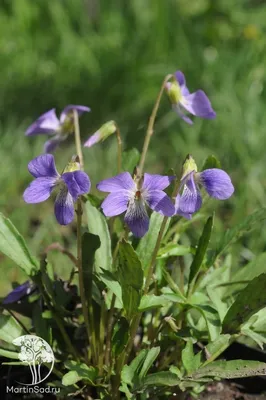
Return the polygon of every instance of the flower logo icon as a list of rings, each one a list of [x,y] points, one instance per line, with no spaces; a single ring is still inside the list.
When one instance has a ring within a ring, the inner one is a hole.
[[[29,366],[31,372],[32,378],[32,382],[25,385],[35,385],[40,383],[44,381],[49,376],[52,371],[54,364],[54,355],[52,350],[49,344],[43,339],[37,336],[31,335],[25,335],[17,338],[13,340],[13,344],[20,347],[20,351],[18,357],[22,362]],[[45,365],[48,369],[48,373],[44,376],[42,376],[42,366]]]

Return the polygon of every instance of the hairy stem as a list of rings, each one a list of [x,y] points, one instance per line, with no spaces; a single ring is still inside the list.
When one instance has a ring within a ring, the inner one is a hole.
[[[77,211],[76,209],[77,217],[77,261],[79,281],[80,297],[81,297],[82,309],[88,340],[91,345],[92,349],[92,355],[96,363],[95,350],[95,340],[93,340],[93,332],[90,332],[89,314],[87,301],[86,298],[83,278],[82,261],[82,237],[81,233],[82,217],[82,206],[81,201],[79,198],[77,201]]]
[[[106,340],[105,359],[105,364],[110,367],[111,367],[110,358],[111,360],[111,339],[112,335],[113,319],[115,302],[116,298],[115,294],[113,294],[112,297],[109,314],[108,313],[107,330]]]
[[[61,245],[60,243],[53,243],[46,247],[46,248],[44,252],[46,255],[49,251],[54,250],[56,250],[62,253],[63,254],[67,255],[74,265],[77,266],[77,260],[75,256],[69,251],[62,246]]]
[[[120,130],[117,124],[114,125],[116,125],[116,129],[117,147],[117,168],[119,174],[121,172],[122,160],[122,140]]]
[[[133,319],[130,328],[130,334],[128,342],[125,349],[122,353],[118,360],[116,371],[117,378],[115,390],[118,390],[118,385],[120,377],[121,372],[124,364],[126,363],[131,351],[136,333],[140,323],[142,315],[142,313],[137,313]],[[162,222],[155,246],[152,255],[144,288],[143,295],[147,295],[152,280],[154,269],[156,262],[157,254],[159,250],[164,233],[168,219],[170,217],[165,216]],[[174,202],[178,192],[179,186],[179,182],[177,181],[173,191],[172,198]]]
[[[98,345],[99,351],[98,349],[99,359],[98,365],[99,371],[99,375],[102,375],[103,371],[104,361],[104,349],[105,329],[106,309],[105,303],[103,300],[101,303],[101,313],[99,331],[99,338]]]
[[[107,326],[105,357],[105,361],[106,365],[109,365],[109,375],[110,377],[112,371],[111,352],[111,343],[113,324],[113,317],[115,309],[115,303],[116,297],[113,293],[110,306],[110,310],[108,315]],[[119,239],[113,252],[113,269],[115,266],[115,262],[118,255],[119,245],[123,237],[126,238],[128,234],[128,232],[127,227],[124,232]]]
[[[78,116],[78,112],[75,110],[73,110],[74,116],[74,127],[75,139],[76,151],[79,158],[80,165],[80,169],[83,170],[84,170],[84,165],[82,149],[80,136],[80,132]]]
[[[161,99],[165,86],[166,82],[173,76],[169,74],[165,78],[161,86],[160,90],[150,117],[144,142],[140,161],[139,166],[139,175],[141,176],[143,172],[144,165],[150,141],[154,131],[154,127],[155,121],[160,103]]]
[[[95,331],[93,327],[93,312],[92,307],[90,307],[86,298],[85,290],[84,285],[84,279],[82,267],[82,213],[83,215],[82,207],[82,203],[80,198],[78,198],[77,203],[77,208],[76,212],[77,216],[77,263],[79,279],[79,285],[83,316],[87,334],[88,340],[91,346],[92,357],[96,364],[96,342]],[[79,158],[80,168],[82,170],[84,170],[83,154],[82,151],[79,125],[78,114],[76,110],[74,110],[74,125],[75,137],[76,151]]]

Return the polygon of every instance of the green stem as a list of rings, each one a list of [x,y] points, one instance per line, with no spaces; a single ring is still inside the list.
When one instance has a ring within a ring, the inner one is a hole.
[[[152,280],[153,272],[156,261],[157,254],[160,246],[161,241],[168,218],[169,217],[164,217],[160,230],[158,235],[156,244],[153,253],[144,288],[143,295],[147,294]],[[124,352],[123,352],[121,356],[118,371],[119,375],[120,374],[123,366],[127,359],[131,351],[134,339],[142,316],[142,313],[138,313],[133,319],[131,324],[130,331],[130,337]]]
[[[118,391],[120,376],[123,366],[126,363],[131,351],[136,333],[142,317],[142,313],[137,313],[133,319],[130,328],[130,334],[128,342],[125,349],[122,353],[118,360],[116,371],[116,381],[115,390]],[[143,295],[147,295],[152,280],[154,269],[156,262],[157,254],[159,250],[163,236],[167,222],[169,217],[164,217],[161,226],[153,252],[144,288]],[[177,181],[173,191],[172,198],[175,202],[175,198],[178,192],[179,186],[179,182]]]
[[[110,364],[111,356],[111,339],[112,335],[113,319],[114,312],[115,308],[114,309],[116,297],[114,293],[112,296],[109,314],[108,313],[107,329],[106,340],[105,359],[105,363],[108,367],[109,365],[109,375],[111,371],[110,372],[111,362]]]
[[[78,114],[76,110],[73,110],[74,116],[74,127],[75,139],[76,151],[79,158],[80,168],[82,170],[84,170],[84,165],[82,149],[80,136],[80,132],[79,123]]]
[[[79,280],[79,284],[80,294],[82,306],[82,310],[85,324],[88,340],[92,348],[92,356],[94,357],[94,361],[96,362],[95,351],[95,335],[93,335],[94,332],[92,324],[93,318],[91,318],[91,324],[92,332],[90,332],[90,322],[89,315],[88,306],[86,298],[83,278],[82,261],[82,236],[81,232],[82,218],[82,206],[80,198],[78,198],[77,203],[77,208],[76,212],[77,216],[77,263]]]
[[[101,376],[103,371],[104,359],[104,348],[105,328],[105,324],[106,312],[105,303],[103,300],[101,303],[101,315],[100,319],[99,336],[99,352],[98,350],[99,358],[98,366],[99,370],[99,375]]]
[[[83,215],[81,199],[79,197],[77,203],[77,208],[76,212],[77,216],[77,263],[79,279],[79,285],[83,316],[87,334],[88,340],[91,346],[92,357],[95,363],[97,358],[96,353],[96,341],[94,325],[93,320],[93,309],[89,298],[87,302],[84,285],[84,280],[82,266],[82,213]],[[84,166],[82,149],[81,144],[79,122],[78,118],[78,114],[76,110],[74,110],[74,127],[75,137],[76,151],[79,158],[80,168],[82,170],[84,170]]]
[[[139,179],[141,179],[143,172],[144,165],[150,142],[152,136],[154,131],[154,125],[163,92],[165,88],[165,85],[170,78],[172,78],[172,75],[167,75],[163,81],[157,98],[150,117],[144,142],[140,161],[138,169],[138,175]],[[124,350],[117,361],[115,382],[114,383],[114,393],[119,399],[119,389],[120,377],[123,366],[127,361],[129,355],[131,351],[136,333],[143,313],[138,313],[133,319],[130,328],[130,334],[128,342]],[[169,217],[164,217],[158,236],[156,244],[153,252],[150,266],[148,271],[148,275],[146,281],[144,289],[144,294],[147,294],[152,278],[154,267],[156,260],[157,255],[161,242],[168,218]]]
[[[179,258],[180,264],[179,262],[180,268],[180,289],[183,295],[185,293],[184,290],[184,283],[185,267],[184,260],[183,256],[180,256]]]
[[[114,125],[116,125],[116,129],[117,147],[117,168],[119,174],[121,172],[122,162],[122,141],[121,137],[120,130],[117,124]]]
[[[77,260],[75,256],[69,251],[63,247],[62,247],[60,243],[53,243],[49,245],[44,251],[45,254],[52,250],[56,250],[62,253],[63,254],[67,255],[74,265],[77,266]]]
[[[174,281],[169,273],[164,269],[163,270],[163,275],[168,284],[170,288],[171,289],[181,297],[185,302],[186,300],[186,298],[182,293],[180,289]]]
[[[106,345],[105,361],[106,365],[109,365],[109,375],[110,377],[112,371],[111,348],[111,343],[113,324],[113,317],[115,309],[115,303],[116,297],[113,293],[110,306],[110,310],[108,316],[107,324]],[[113,252],[113,270],[115,267],[115,262],[118,254],[119,248],[119,244],[123,238],[126,239],[128,234],[128,230],[127,227],[120,237]]]
[[[144,165],[148,149],[150,141],[154,131],[154,125],[158,110],[163,92],[165,88],[165,85],[170,78],[172,78],[172,75],[167,75],[164,80],[161,87],[153,109],[150,117],[146,134],[143,147],[140,161],[139,166],[139,176],[141,176],[143,172]]]

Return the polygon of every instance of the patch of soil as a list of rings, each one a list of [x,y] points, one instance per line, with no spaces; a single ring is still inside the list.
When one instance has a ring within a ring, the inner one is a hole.
[[[221,382],[210,384],[207,388],[198,398],[200,400],[266,400],[266,394],[248,394],[241,392],[239,386],[233,383]]]

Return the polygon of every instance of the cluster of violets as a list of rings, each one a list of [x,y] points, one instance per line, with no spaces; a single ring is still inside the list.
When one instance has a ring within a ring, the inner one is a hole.
[[[174,202],[164,191],[176,177],[172,176],[153,175],[145,173],[140,178],[137,173],[132,175],[128,172],[123,172],[113,177],[101,181],[96,186],[99,191],[110,193],[103,202],[101,207],[105,216],[112,217],[125,213],[124,221],[136,237],[141,237],[146,234],[149,228],[149,217],[147,211],[147,206],[153,210],[165,216],[170,217],[177,215],[190,219],[194,213],[200,209],[202,202],[200,187],[202,186],[211,197],[221,200],[225,200],[233,194],[234,190],[230,177],[225,171],[215,168],[198,172],[196,164],[192,157],[188,156],[184,164],[179,190]],[[46,134],[51,137],[45,144],[43,154],[30,161],[28,168],[31,175],[35,178],[25,191],[23,196],[26,203],[38,203],[47,200],[54,189],[58,190],[55,201],[54,211],[57,221],[63,225],[70,224],[74,217],[74,202],[81,196],[89,192],[91,185],[88,175],[80,169],[80,165],[77,159],[73,159],[66,167],[61,175],[57,171],[52,153],[59,144],[74,132],[74,109],[80,115],[91,110],[87,107],[78,105],[69,105],[63,111],[58,119],[54,109],[47,112],[38,118],[26,131],[27,136]],[[206,94],[201,89],[191,94],[186,85],[185,77],[181,71],[177,71],[170,82],[166,82],[165,89],[174,110],[186,123],[193,124],[192,120],[183,112],[186,111],[195,116],[213,120],[216,115]],[[101,127],[101,128],[85,142],[84,146],[89,147],[105,139],[116,131],[115,123],[111,121]]]

